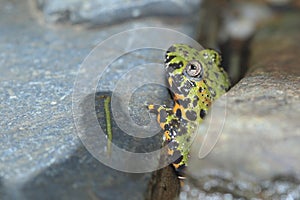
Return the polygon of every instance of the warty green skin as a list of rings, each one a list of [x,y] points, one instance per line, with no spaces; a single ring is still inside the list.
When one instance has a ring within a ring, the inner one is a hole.
[[[203,120],[212,102],[226,92],[230,87],[230,82],[227,74],[221,66],[221,57],[219,53],[211,49],[206,49],[199,51],[185,44],[173,44],[167,51],[165,55],[165,66],[167,78],[174,102],[174,106],[170,109],[164,105],[149,105],[148,107],[152,112],[157,113],[157,120],[164,132],[164,143],[168,145],[168,153],[175,169],[179,172],[187,165],[189,154],[189,149],[191,142],[191,138],[196,128]]]

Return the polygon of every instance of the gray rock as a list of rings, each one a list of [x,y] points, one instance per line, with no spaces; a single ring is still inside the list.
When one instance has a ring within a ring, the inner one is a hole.
[[[190,177],[189,182],[181,192],[180,199],[202,199],[206,198],[223,199],[300,199],[300,193],[300,161],[299,157],[300,147],[300,128],[299,124],[300,112],[300,90],[299,79],[300,75],[299,58],[300,49],[298,44],[300,33],[299,15],[287,15],[276,22],[267,26],[256,35],[252,43],[250,69],[247,75],[224,96],[214,103],[211,111],[203,125],[199,128],[199,132],[192,146],[190,164],[188,171]]]
[[[68,21],[75,24],[85,22],[94,25],[113,24],[125,20],[148,16],[182,16],[186,15],[191,18],[193,16],[197,15],[202,0],[192,0],[183,2],[179,0],[169,0],[165,1],[159,0],[142,0],[144,1],[136,0],[125,1],[119,0],[108,1],[98,0],[87,1],[81,0],[69,0],[65,1],[53,0],[55,1],[47,0],[36,0],[37,5],[43,12],[46,21],[51,22]]]
[[[22,193],[22,199],[78,199],[116,199],[120,200],[125,199],[143,199],[147,191],[147,182],[151,177],[151,173],[145,174],[131,174],[115,170],[102,164],[83,148],[76,150],[69,158],[60,163],[57,163],[35,175],[36,176],[24,184],[20,190]]]
[[[81,29],[77,27],[63,26],[51,27],[41,23],[35,10],[27,5],[26,1],[15,2],[7,0],[0,0],[0,36],[0,110],[0,199],[8,200],[13,199],[84,199],[89,198],[116,199],[116,193],[120,194],[119,199],[140,199],[149,195],[147,190],[151,177],[151,173],[135,174],[130,174],[114,170],[102,164],[92,157],[84,147],[77,135],[72,112],[72,95],[74,84],[80,65],[93,48],[100,42],[115,34],[128,29],[149,26],[165,27],[178,30],[196,37],[195,27],[185,21],[181,23],[177,21],[169,23],[158,18],[154,19],[141,19],[120,24],[116,26],[108,26],[102,29]],[[150,143],[137,139],[123,147],[133,151],[146,151],[157,148],[160,143],[155,141],[160,137]],[[153,99],[159,96],[163,99],[167,97],[166,90],[157,90],[153,86],[151,90],[143,89],[137,93],[130,103],[142,105],[136,98],[142,95]],[[118,78],[120,67],[112,69],[101,89],[112,90],[115,82]],[[157,56],[151,57],[147,54],[141,53],[137,59],[149,62]],[[103,124],[103,109],[98,109],[99,122]],[[129,65],[120,59],[116,61],[116,65],[125,67]],[[143,123],[150,118],[142,114],[139,122]],[[112,44],[110,51],[119,53],[119,48]],[[132,108],[131,115],[139,115],[136,109]],[[121,131],[114,126],[115,134],[121,135]],[[164,39],[157,37],[157,43],[165,43]],[[133,38],[129,38],[123,41],[129,45]],[[137,147],[128,145],[139,143]],[[173,196],[178,193],[172,192]],[[124,141],[130,140],[126,137]],[[149,38],[145,37],[144,42]]]
[[[4,187],[2,178],[0,178],[0,198],[3,199],[7,198],[5,188]]]

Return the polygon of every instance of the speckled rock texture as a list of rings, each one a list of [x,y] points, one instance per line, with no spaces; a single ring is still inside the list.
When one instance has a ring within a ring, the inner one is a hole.
[[[81,63],[94,47],[100,42],[115,34],[128,29],[149,26],[164,27],[178,30],[187,34],[195,33],[195,27],[185,22],[175,21],[164,21],[159,18],[138,19],[99,29],[85,29],[81,27],[65,25],[57,26],[44,23],[35,7],[27,1],[20,1],[0,0],[0,108],[1,112],[0,119],[0,200],[64,199],[135,199],[152,198],[148,188],[152,177],[152,173],[131,174],[114,170],[102,164],[91,155],[84,147],[77,135],[72,113],[72,94],[75,79]],[[168,181],[162,186],[171,190],[159,192],[164,196],[171,195],[176,196],[179,188],[169,185],[173,181]],[[152,90],[144,90],[143,96],[156,98]],[[113,86],[112,81],[115,75],[102,87],[109,89]],[[103,109],[99,109],[99,122],[104,124]],[[74,1],[51,1],[51,5],[55,3],[67,4],[71,5]],[[161,144],[155,141],[150,145],[145,145],[141,147],[150,147]],[[144,55],[139,55],[138,61],[150,58]],[[157,187],[152,185],[151,190],[155,192]],[[112,45],[111,51],[119,52]],[[121,59],[117,64],[125,66]],[[50,5],[43,1],[45,7]],[[165,98],[168,93],[164,91]],[[177,180],[173,174],[173,180]],[[111,70],[111,74],[116,74]]]
[[[180,0],[128,0],[112,0],[108,1],[102,0],[92,0],[88,1],[80,0],[68,0],[64,1],[56,0],[36,0],[36,4],[42,11],[46,21],[51,22],[69,22],[75,24],[86,22],[91,25],[99,25],[119,23],[120,22],[126,20],[150,16],[185,16],[191,19],[197,16],[202,0],[191,0],[183,2]]]
[[[300,199],[300,161],[299,157],[300,147],[300,128],[299,124],[300,112],[300,57],[300,26],[298,14],[287,14],[278,18],[257,33],[254,38],[251,45],[250,69],[244,78],[239,82],[224,96],[215,103],[207,120],[199,129],[202,134],[198,134],[192,146],[190,165],[188,169],[189,178],[186,185],[182,188],[180,199],[285,199]],[[207,134],[205,143],[203,132]]]

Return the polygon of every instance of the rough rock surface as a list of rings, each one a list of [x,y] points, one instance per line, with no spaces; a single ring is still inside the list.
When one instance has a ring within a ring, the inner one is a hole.
[[[195,19],[200,8],[201,0],[192,0],[183,2],[179,0],[129,0],[125,1],[121,0],[113,0],[109,1],[101,0],[92,0],[88,1],[78,0],[69,0],[65,1],[55,0],[36,0],[36,4],[42,11],[47,22],[57,22],[62,21],[74,23],[79,23],[86,22],[92,25],[114,24],[125,20],[148,16],[181,16],[186,15],[186,17]]]
[[[48,24],[41,23],[35,9],[29,6],[27,1],[18,1],[0,0],[0,98],[0,200],[35,199],[141,199],[147,196],[148,185],[151,179],[151,173],[137,174],[130,174],[114,170],[102,164],[91,155],[83,146],[77,135],[72,113],[72,95],[74,83],[80,65],[84,59],[98,43],[117,33],[128,29],[149,26],[165,27],[178,30],[188,34],[193,33],[195,28],[187,23],[182,23],[178,21],[166,22],[158,18],[154,19],[141,19],[99,29],[83,29],[77,26],[48,26]],[[155,98],[154,90],[144,90],[144,96]],[[138,56],[139,61],[144,59],[148,61],[147,54]],[[103,87],[110,89],[113,82],[108,82]],[[121,66],[126,66],[121,59],[116,63]],[[120,50],[112,46],[110,51],[115,52]],[[151,148],[156,145],[143,145]],[[119,73],[111,70],[112,75]],[[168,194],[176,195],[176,191]],[[128,44],[133,40],[128,39]],[[112,76],[110,81],[117,76]]]
[[[300,199],[300,161],[299,157],[300,147],[300,128],[299,124],[300,112],[300,71],[299,64],[300,44],[300,31],[299,14],[289,14],[278,19],[261,30],[255,36],[251,46],[251,54],[250,69],[244,78],[225,95],[213,105],[211,112],[206,121],[199,129],[202,134],[197,135],[192,147],[189,171],[190,178],[180,194],[180,199],[203,199],[207,198],[222,199]]]

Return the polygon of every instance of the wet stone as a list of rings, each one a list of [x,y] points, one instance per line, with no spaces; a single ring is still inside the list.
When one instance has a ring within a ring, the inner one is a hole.
[[[275,22],[268,25],[256,34],[251,44],[250,68],[245,77],[232,88],[229,92],[214,103],[211,110],[207,116],[207,120],[199,128],[199,133],[193,143],[188,171],[189,177],[186,186],[181,190],[180,199],[203,199],[207,198],[226,199],[300,199],[300,161],[299,157],[300,147],[300,129],[299,125],[300,111],[300,87],[299,83],[300,72],[299,63],[300,45],[296,41],[300,41],[300,31],[299,14],[285,14]]]

